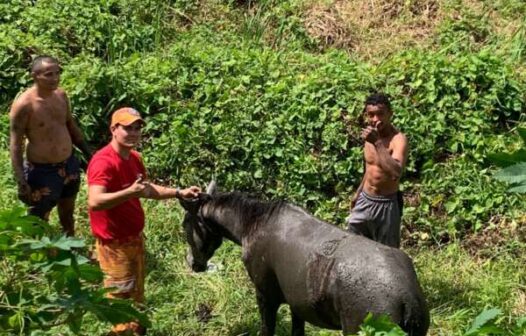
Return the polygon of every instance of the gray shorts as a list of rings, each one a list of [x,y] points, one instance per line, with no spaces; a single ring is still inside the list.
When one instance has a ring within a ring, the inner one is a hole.
[[[362,191],[358,197],[355,205],[346,221],[348,224],[348,231],[356,233],[367,237],[373,240],[389,246],[399,248],[400,244],[401,212],[401,204],[399,204],[399,197],[396,193],[388,196],[371,196]]]

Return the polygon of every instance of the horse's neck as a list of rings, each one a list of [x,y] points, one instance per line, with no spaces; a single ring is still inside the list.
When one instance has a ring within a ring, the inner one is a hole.
[[[240,245],[242,240],[243,230],[243,223],[240,222],[239,216],[236,216],[233,209],[222,207],[221,209],[212,207],[209,207],[206,212],[206,216],[213,222],[218,225],[221,230],[224,237]]]

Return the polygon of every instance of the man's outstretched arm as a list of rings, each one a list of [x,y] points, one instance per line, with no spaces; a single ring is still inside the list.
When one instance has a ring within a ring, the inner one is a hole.
[[[384,146],[381,140],[377,140],[374,144],[378,157],[378,165],[385,171],[390,175],[393,180],[398,180],[401,176],[406,163],[407,158],[408,154],[408,142],[406,137],[402,133],[398,133],[393,139],[392,148],[393,146],[392,153],[390,153],[390,150]]]
[[[162,186],[151,183],[150,185],[151,187],[150,193],[146,197],[148,198],[162,200],[160,199],[177,198],[183,198],[187,199],[196,198],[201,191],[200,187],[193,186],[183,189],[167,187]]]

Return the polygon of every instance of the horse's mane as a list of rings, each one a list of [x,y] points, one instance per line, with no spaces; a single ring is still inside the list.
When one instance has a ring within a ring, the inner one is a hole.
[[[262,225],[272,219],[279,214],[280,209],[282,209],[288,203],[283,200],[263,201],[256,195],[239,192],[220,193],[222,192],[214,194],[212,204],[213,202],[214,207],[228,207],[234,210],[237,215],[238,213],[240,222],[243,223],[243,236],[251,235]]]

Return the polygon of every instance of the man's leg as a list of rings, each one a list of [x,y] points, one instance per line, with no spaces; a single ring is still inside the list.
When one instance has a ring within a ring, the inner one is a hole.
[[[68,236],[74,236],[74,214],[75,202],[76,196],[67,198],[63,198],[58,201],[57,207],[60,223],[62,227],[62,231]]]
[[[60,222],[64,233],[69,236],[74,236],[74,213],[76,196],[80,188],[80,174],[78,164],[78,160],[72,155],[67,161],[65,165],[59,169],[58,174],[63,178],[63,182],[61,196],[58,202],[58,210]]]
[[[132,299],[137,303],[142,303],[144,299],[144,242],[142,237],[138,237],[126,243],[102,243],[97,240],[96,247],[100,267],[104,274],[104,287],[108,288],[112,286],[115,290],[107,294],[108,297],[113,298]],[[122,335],[132,331],[136,335],[141,335],[145,334],[145,328],[141,326],[135,321],[131,321],[126,323],[121,323],[114,326],[108,335]]]
[[[378,218],[377,222],[378,228],[378,241],[386,245],[396,248],[400,248],[400,233],[401,225],[400,208],[398,203],[396,199],[395,199],[388,203],[385,203],[380,212]]]
[[[50,166],[42,165],[36,166],[30,163],[26,162],[24,168],[27,181],[31,188],[31,204],[28,210],[28,214],[36,216],[48,222],[51,210],[56,206],[60,194],[62,179],[55,174],[55,170]]]
[[[364,236],[370,239],[375,239],[374,232],[371,228],[371,217],[369,213],[370,202],[361,194],[360,194],[357,199],[355,207],[352,210],[349,216],[346,220],[347,225],[348,223],[347,231],[360,235]]]

